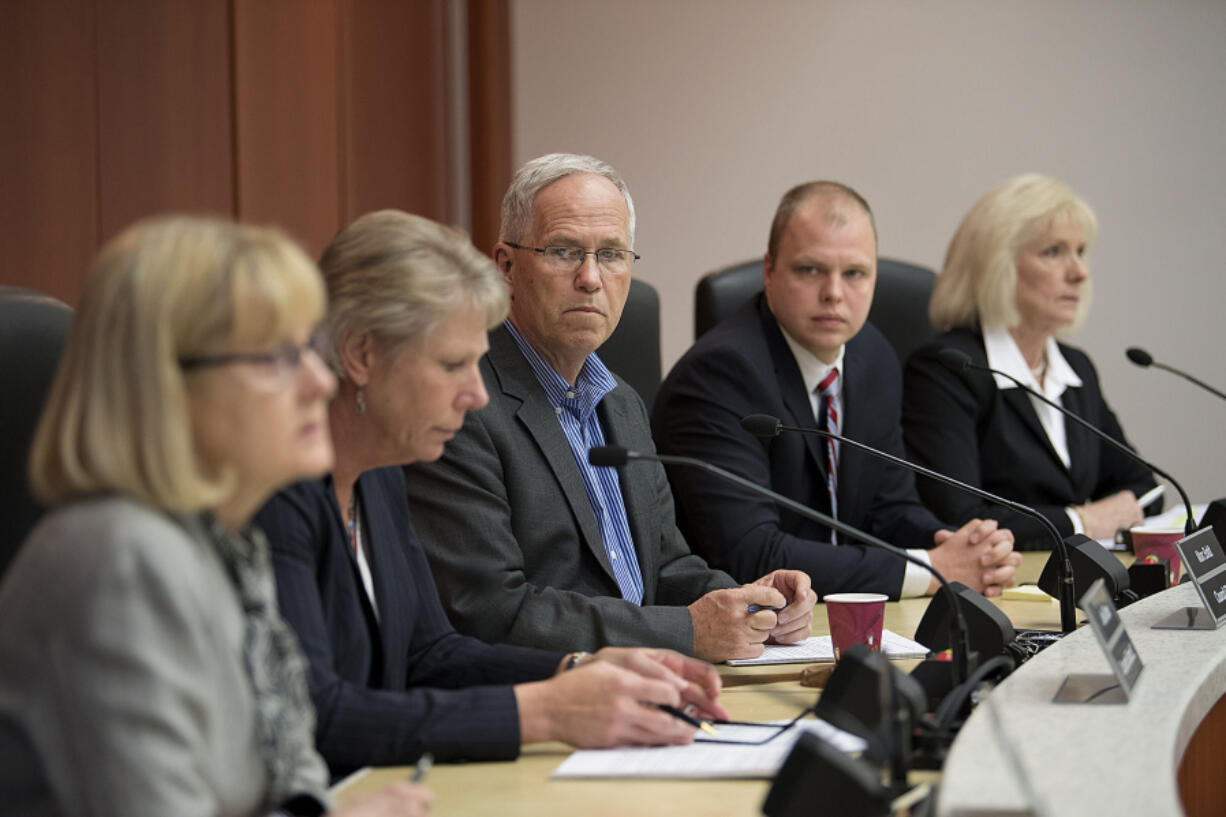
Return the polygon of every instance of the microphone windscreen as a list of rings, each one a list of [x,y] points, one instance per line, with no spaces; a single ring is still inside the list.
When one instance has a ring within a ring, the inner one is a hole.
[[[1135,364],[1142,367],[1148,367],[1153,363],[1153,359],[1151,355],[1143,349],[1136,347],[1131,347],[1126,350],[1126,355],[1129,360]]]
[[[602,467],[618,467],[626,464],[629,458],[629,451],[621,446],[608,445],[589,448],[588,456],[589,462],[592,466]]]
[[[946,367],[955,372],[961,372],[967,369],[972,362],[971,358],[966,354],[958,349],[946,348],[937,352],[937,359]]]
[[[743,429],[758,437],[769,438],[778,436],[782,425],[781,421],[775,417],[763,414],[753,414],[745,417],[740,421]]]

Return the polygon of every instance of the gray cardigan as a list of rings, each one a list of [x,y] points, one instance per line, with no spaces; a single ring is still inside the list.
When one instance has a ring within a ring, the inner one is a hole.
[[[244,619],[238,598],[213,548],[172,519],[129,500],[108,498],[75,503],[49,514],[31,534],[0,585],[0,799],[6,815],[123,815],[130,817],[253,815],[263,804],[267,776],[255,743],[253,701],[242,658]],[[310,750],[296,762],[303,791],[322,792],[328,774],[319,756]]]

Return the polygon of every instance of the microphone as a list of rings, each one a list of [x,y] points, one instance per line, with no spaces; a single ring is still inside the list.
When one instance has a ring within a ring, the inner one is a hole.
[[[1141,457],[1129,447],[1113,438],[1073,412],[1029,387],[1018,379],[1005,372],[975,364],[968,355],[957,349],[947,348],[940,351],[937,356],[941,363],[954,372],[961,372],[969,370],[999,375],[1011,381],[1031,396],[1054,408],[1061,413],[1089,431],[1108,444],[1167,480],[1176,488],[1185,506],[1186,513],[1185,534],[1190,535],[1196,531],[1196,520],[1190,500],[1186,492],[1177,480],[1169,474]]]
[[[783,431],[806,433],[833,439],[914,472],[952,486],[1037,520],[1048,530],[1056,546],[1051,558],[1056,561],[1060,577],[1058,597],[1060,602],[1061,628],[1064,633],[1072,632],[1076,627],[1076,608],[1074,574],[1068,550],[1062,538],[1052,522],[1033,508],[1017,503],[849,438],[821,429],[783,425],[779,419],[770,415],[754,414],[741,419],[741,427],[755,436],[766,438],[776,437]]]
[[[1131,347],[1126,350],[1126,355],[1130,361],[1142,368],[1153,366],[1157,368],[1165,370],[1181,377],[1206,390],[1220,398],[1226,399],[1226,394],[1196,378],[1182,371],[1164,364],[1156,362],[1148,352],[1138,347]]]
[[[736,474],[696,458],[638,452],[614,445],[589,448],[588,463],[598,467],[621,467],[634,460],[658,462],[662,464],[697,468],[772,500],[777,504],[820,524],[831,528],[851,538],[887,551],[930,572],[938,581],[942,589],[948,596],[952,615],[950,621],[950,643],[953,650],[953,674],[955,687],[966,680],[970,672],[970,644],[967,626],[956,594],[944,577],[928,563],[909,554],[897,547]]]

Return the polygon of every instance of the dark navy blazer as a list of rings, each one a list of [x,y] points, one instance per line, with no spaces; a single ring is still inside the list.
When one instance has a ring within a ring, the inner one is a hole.
[[[660,389],[653,414],[653,433],[660,453],[697,457],[745,477],[819,511],[829,513],[824,438],[787,431],[770,441],[757,438],[740,428],[741,418],[754,413],[774,415],[788,425],[813,427],[817,425],[798,365],[762,295],[706,334],[678,362]],[[677,506],[678,525],[697,552],[744,582],[776,568],[806,570],[818,595],[847,591],[879,592],[899,596],[905,563],[885,551],[860,545],[830,545],[829,530],[773,503],[694,469],[670,468],[669,474]],[[945,526],[920,503],[910,472],[844,445],[840,450],[838,519],[900,547],[932,548],[934,532]],[[843,435],[901,457],[903,452],[900,422],[901,375],[896,355],[879,331],[868,323],[846,344]]]
[[[364,472],[356,485],[361,501],[379,616],[376,621],[337,507],[330,477],[298,483],[278,493],[255,518],[270,540],[280,610],[297,634],[310,665],[309,685],[318,720],[316,742],[335,777],[366,765],[397,765],[411,762],[426,750],[440,759],[499,759],[516,757],[520,746],[518,713],[511,684],[550,677],[561,663],[561,653],[509,646],[493,646],[455,632],[443,612],[423,551],[411,526],[401,468],[386,468]]]

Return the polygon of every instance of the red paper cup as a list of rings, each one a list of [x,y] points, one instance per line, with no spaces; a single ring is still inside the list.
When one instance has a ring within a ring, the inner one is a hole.
[[[877,652],[881,649],[885,605],[888,600],[887,595],[871,593],[843,593],[828,595],[824,597],[836,663],[844,651],[857,644],[865,644]]]
[[[1137,526],[1130,529],[1134,552],[1138,562],[1164,560],[1168,562],[1170,567],[1170,580],[1172,587],[1178,583],[1181,570],[1181,561],[1175,543],[1185,536],[1184,529]]]

